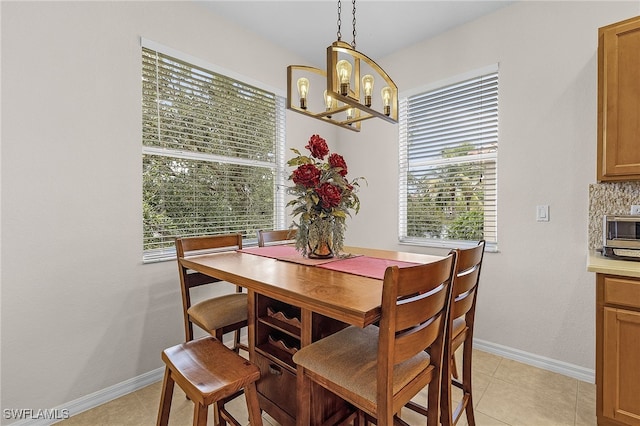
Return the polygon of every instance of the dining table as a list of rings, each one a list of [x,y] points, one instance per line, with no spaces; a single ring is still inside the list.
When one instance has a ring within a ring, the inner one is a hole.
[[[366,327],[379,321],[381,310],[382,285],[386,269],[390,266],[404,267],[438,261],[442,256],[378,249],[345,246],[341,254],[330,259],[309,259],[298,252],[293,245],[282,244],[264,247],[248,247],[237,250],[198,254],[177,259],[184,267],[236,285],[246,289],[248,296],[248,337],[249,359],[261,369],[261,377],[257,384],[260,407],[283,426],[296,425],[296,366],[292,359],[293,354],[301,348],[349,326]],[[313,389],[312,425],[343,417],[351,408],[338,397],[318,386]]]

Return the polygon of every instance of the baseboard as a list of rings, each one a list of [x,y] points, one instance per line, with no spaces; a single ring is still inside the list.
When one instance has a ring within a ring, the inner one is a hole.
[[[23,413],[23,417],[29,417],[10,424],[10,426],[47,426],[58,422],[64,419],[78,414],[140,389],[158,381],[162,380],[165,368],[161,367],[130,379],[72,401],[52,409]]]
[[[473,339],[474,348],[506,358],[520,362],[539,368],[568,376],[589,383],[595,383],[595,370],[533,354],[497,344],[477,339]]]

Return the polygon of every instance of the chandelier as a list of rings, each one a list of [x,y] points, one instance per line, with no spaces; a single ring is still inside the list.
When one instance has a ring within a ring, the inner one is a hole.
[[[360,131],[362,121],[376,117],[395,124],[398,120],[398,88],[387,73],[371,59],[356,49],[356,1],[352,0],[353,8],[353,40],[351,45],[341,41],[341,1],[338,0],[337,41],[327,48],[326,71],[314,67],[299,65],[291,65],[287,67],[287,109],[354,131]]]

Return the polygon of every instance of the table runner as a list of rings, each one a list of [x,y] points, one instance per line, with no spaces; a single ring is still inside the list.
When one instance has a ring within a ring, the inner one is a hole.
[[[336,257],[327,259],[310,259],[303,256],[291,245],[274,245],[270,246],[258,247],[244,248],[237,251],[252,254],[300,264],[315,266],[325,263],[337,261],[341,259]]]
[[[392,266],[397,266],[401,268],[418,265],[420,263],[409,262],[365,256],[352,257],[354,258],[341,259],[337,262],[322,264],[316,266],[328,269],[378,279],[383,279],[387,267]]]
[[[328,259],[309,259],[302,256],[294,247],[285,245],[246,248],[239,250],[241,252],[312,266],[363,276],[376,279],[383,279],[386,268],[390,266],[408,267],[418,265],[419,263],[379,258],[360,255],[355,255],[345,258],[336,257]]]

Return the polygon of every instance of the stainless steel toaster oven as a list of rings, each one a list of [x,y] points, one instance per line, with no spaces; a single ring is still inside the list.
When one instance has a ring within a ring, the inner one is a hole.
[[[605,215],[603,222],[603,255],[614,258],[621,259],[640,261],[640,216],[636,215]]]

